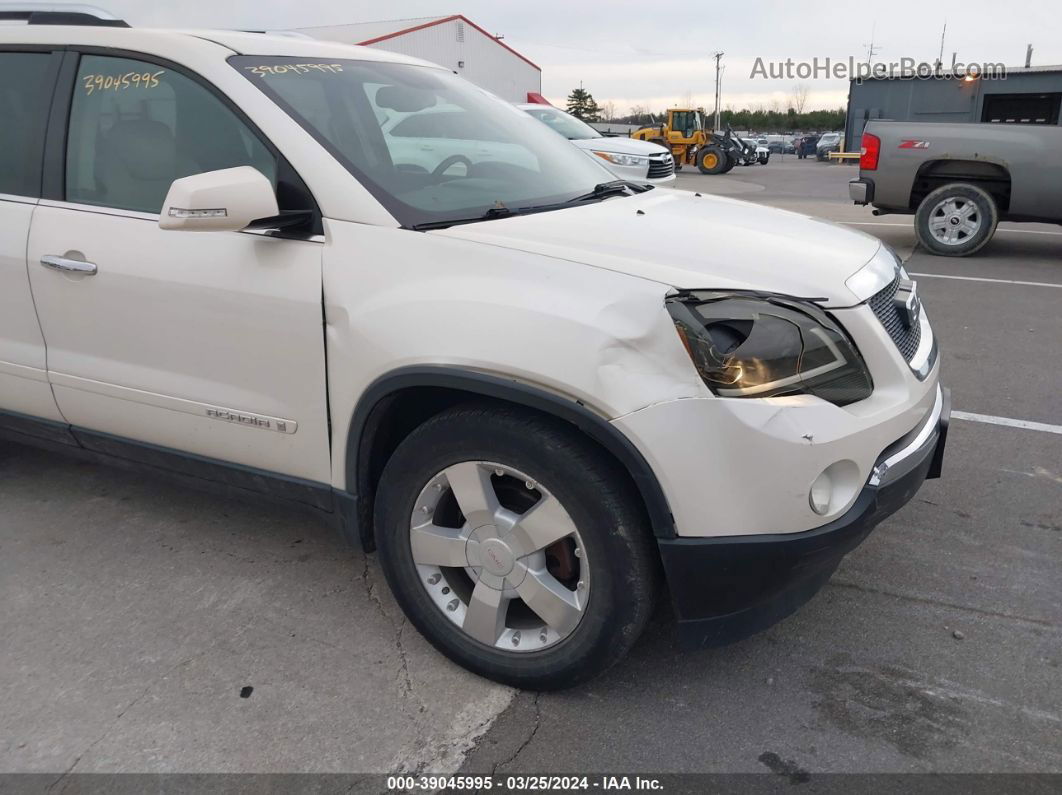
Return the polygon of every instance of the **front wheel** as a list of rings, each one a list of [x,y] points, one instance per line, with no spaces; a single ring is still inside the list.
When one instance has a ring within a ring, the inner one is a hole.
[[[918,240],[931,253],[943,256],[966,256],[974,253],[983,247],[992,236],[998,223],[998,208],[992,196],[976,185],[960,183],[943,186],[933,191],[922,200],[915,215],[915,229]]]
[[[723,173],[727,170],[728,157],[721,147],[714,145],[709,145],[700,150],[697,154],[697,166],[701,173],[706,174],[716,174]]]
[[[471,405],[445,411],[418,427],[400,444],[383,471],[376,499],[375,530],[381,565],[394,595],[412,623],[441,652],[479,675],[520,688],[543,689],[567,688],[600,672],[624,656],[641,632],[652,609],[656,572],[651,536],[640,505],[631,496],[633,486],[623,470],[578,432],[556,420],[511,409]]]

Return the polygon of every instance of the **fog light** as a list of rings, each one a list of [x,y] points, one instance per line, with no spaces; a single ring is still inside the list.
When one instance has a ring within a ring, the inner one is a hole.
[[[830,506],[833,489],[832,481],[828,469],[819,475],[813,483],[810,489],[809,496],[809,502],[812,509],[816,514],[825,515],[828,511]]]

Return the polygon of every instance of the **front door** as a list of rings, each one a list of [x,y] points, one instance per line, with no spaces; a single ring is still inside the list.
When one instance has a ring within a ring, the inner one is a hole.
[[[258,135],[203,84],[170,67],[118,57],[82,55],[69,114],[63,200],[42,200],[32,220],[28,249],[32,287],[49,350],[48,373],[60,410],[72,425],[170,449],[321,482],[330,480],[321,294],[322,243],[307,239],[284,239],[256,233],[162,231],[157,218],[171,181],[185,175],[248,164],[275,180],[279,161]]]
[[[47,379],[45,346],[32,299],[27,271],[26,248],[31,219],[40,195],[43,136],[54,77],[53,54],[46,52],[0,52],[0,147],[0,411],[56,421],[61,420]],[[0,426],[14,423],[16,419],[0,417]]]

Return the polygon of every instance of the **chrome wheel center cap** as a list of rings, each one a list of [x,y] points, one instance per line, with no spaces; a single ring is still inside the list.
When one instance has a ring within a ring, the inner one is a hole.
[[[483,542],[480,546],[480,559],[482,567],[488,572],[499,577],[504,577],[512,572],[515,562],[515,556],[503,540],[496,538],[492,538]]]
[[[954,215],[949,218],[950,225],[956,226],[961,223],[961,219],[958,215]]]

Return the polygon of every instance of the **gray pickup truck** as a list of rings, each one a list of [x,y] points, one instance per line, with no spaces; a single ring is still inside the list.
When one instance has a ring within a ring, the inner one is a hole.
[[[1062,223],[1062,127],[1018,124],[924,123],[875,120],[868,123],[863,134],[859,177],[849,183],[850,196],[856,204],[873,206],[875,215],[894,213],[915,214],[915,231],[920,243],[933,254],[962,257],[976,252],[990,240],[1000,220]]]

